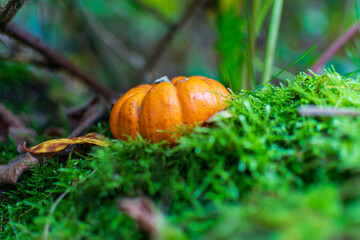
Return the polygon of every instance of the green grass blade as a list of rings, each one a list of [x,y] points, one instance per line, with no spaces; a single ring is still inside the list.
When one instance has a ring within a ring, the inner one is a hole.
[[[248,2],[249,1],[245,0],[245,12],[247,27],[248,34],[247,55],[247,62],[246,60],[247,66],[248,75],[247,77],[246,88],[253,89],[255,88],[254,73],[254,66],[253,62],[254,54],[254,49],[253,45],[255,41],[256,36],[254,34],[254,27],[253,29],[254,24],[252,21],[250,25]],[[259,3],[259,0],[254,1]]]
[[[279,29],[283,4],[283,0],[275,0],[273,5],[272,12],[269,29],[268,37],[266,43],[266,48],[264,64],[263,73],[261,83],[265,83],[270,76],[273,62],[276,45]]]
[[[255,28],[256,35],[258,35],[261,29],[268,12],[272,3],[273,3],[273,0],[265,0],[265,1],[261,3],[261,8],[259,14],[258,14],[256,23]]]
[[[283,69],[277,74],[268,81],[266,82],[261,86],[254,91],[255,92],[256,92],[262,88],[264,87],[264,85],[269,83],[285,71],[298,62],[306,56],[314,49],[318,46],[316,45],[315,45],[312,47],[306,52],[296,60],[287,66]]]

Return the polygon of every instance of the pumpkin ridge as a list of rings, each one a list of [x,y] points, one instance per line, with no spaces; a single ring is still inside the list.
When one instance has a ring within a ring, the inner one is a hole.
[[[129,137],[135,138],[137,137],[137,133],[139,130],[139,106],[141,106],[141,104],[146,94],[146,93],[139,92],[132,95],[127,98],[122,105],[119,111],[118,121],[119,125],[120,125],[121,122],[123,124],[119,127],[120,137],[120,138],[125,139]]]
[[[181,122],[180,126],[181,125],[185,123],[186,114],[184,112],[180,95],[178,92],[177,84],[176,86],[175,83],[177,82],[173,82],[173,79],[171,79],[171,82],[174,87],[175,87],[176,93],[176,97],[178,101],[180,107],[181,115]],[[179,76],[178,78],[180,78]]]
[[[221,104],[221,103],[218,96],[220,96],[217,94],[219,94],[213,87],[213,86],[206,81],[204,80],[206,79],[201,79],[201,81],[202,81],[207,84],[207,85],[209,88],[208,92],[209,92],[215,96],[216,98],[217,105]]]
[[[178,115],[183,113],[181,113],[180,104],[177,96],[172,95],[175,93],[177,94],[176,87],[172,84],[168,82],[163,82],[155,85],[153,87],[146,95],[141,106],[141,110],[139,118],[139,127],[140,133],[143,137],[151,139],[156,142],[158,142],[164,139],[170,141],[170,134],[165,132],[180,122],[182,117]]]
[[[188,125],[188,120],[190,119],[187,119],[188,116],[186,112],[186,108],[187,108],[186,104],[183,100],[180,93],[178,92],[179,88],[179,85],[183,82],[179,82],[183,80],[178,80],[173,84],[176,89],[176,93],[180,107],[182,115],[181,119],[181,123],[184,125]],[[185,76],[184,79],[186,78]]]
[[[207,84],[212,91],[211,91],[215,96],[217,100],[217,111],[215,112],[225,109],[228,105],[226,102],[227,99],[228,101],[229,94],[228,90],[219,82],[215,80],[203,77],[205,78],[201,79],[201,80]]]
[[[134,95],[139,93],[143,93],[145,94],[151,89],[151,85],[147,84],[143,84],[131,89],[121,96],[114,105],[110,113],[109,119],[110,125],[110,129],[115,138],[119,139],[121,137],[119,133],[121,129],[120,123],[119,122],[120,110],[126,100]]]
[[[119,128],[120,123],[119,118],[121,109],[124,104],[129,97],[131,97],[137,93],[134,93],[136,92],[132,93],[127,96],[125,94],[121,97],[119,99],[114,105],[111,111],[109,119],[110,123],[110,129],[112,133],[116,139],[120,138],[120,135],[118,134],[120,130],[120,126]],[[126,100],[121,101],[119,100],[123,98],[126,97],[126,99]]]
[[[208,90],[209,88],[208,84],[207,84],[197,77],[190,77],[189,80],[180,83],[176,86],[179,93],[181,106],[185,116],[186,120],[184,123],[188,126],[193,126],[198,123],[200,124],[216,112],[214,108],[217,104],[217,100],[216,96]]]

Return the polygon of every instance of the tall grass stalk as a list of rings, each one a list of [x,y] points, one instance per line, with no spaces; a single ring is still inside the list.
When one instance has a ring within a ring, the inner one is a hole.
[[[283,4],[283,0],[254,0],[250,5],[248,0],[241,1],[235,0],[220,2],[220,9],[218,17],[218,22],[219,37],[218,48],[221,58],[220,65],[220,69],[223,79],[229,79],[232,90],[236,92],[242,89],[256,89],[257,86],[262,84],[270,79],[273,72],[273,61],[279,29]],[[272,12],[269,24],[268,36],[266,42],[264,58],[262,66],[258,66],[256,59],[259,57],[257,53],[258,46],[256,41],[262,27],[271,7],[272,7]]]
[[[262,78],[261,82],[264,83],[268,81],[269,80],[273,63],[274,56],[276,45],[279,29],[281,18],[283,4],[283,0],[274,0],[271,17],[269,26],[269,30],[267,39],[266,44],[265,56],[263,69]]]
[[[254,13],[257,15],[253,16],[256,18],[255,30],[256,28],[256,36],[258,35],[261,29],[265,19],[271,6],[273,2],[273,0],[266,0],[263,2],[261,2],[261,9],[259,9],[259,12],[253,12],[254,15]],[[254,3],[255,5],[255,2]]]
[[[253,7],[251,17],[251,23],[250,25],[249,12],[248,4],[247,0],[245,0],[245,6],[246,18],[248,33],[247,56],[248,78],[247,84],[248,88],[252,89],[255,87],[254,70],[254,62],[256,43],[256,35],[255,31],[256,21],[256,17],[259,10],[261,4],[261,0],[255,0],[253,4]]]

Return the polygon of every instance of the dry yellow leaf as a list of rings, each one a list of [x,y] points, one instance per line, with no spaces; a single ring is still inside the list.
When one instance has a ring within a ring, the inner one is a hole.
[[[26,147],[26,143],[19,145],[18,150],[23,153],[28,152],[34,156],[40,158],[44,157],[48,158],[53,156],[58,153],[63,151],[73,144],[82,144],[102,146],[107,146],[110,144],[104,140],[105,138],[104,136],[98,133],[90,133],[86,135],[78,137],[71,138],[67,138],[55,139],[47,141],[33,147],[29,148]]]

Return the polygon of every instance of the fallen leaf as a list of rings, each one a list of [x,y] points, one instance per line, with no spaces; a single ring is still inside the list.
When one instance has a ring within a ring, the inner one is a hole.
[[[7,184],[16,184],[18,180],[24,171],[29,169],[32,165],[36,165],[39,163],[39,159],[33,156],[29,153],[25,153],[20,155],[15,158],[9,163],[6,165],[0,165],[0,186]]]
[[[107,146],[110,144],[104,140],[104,136],[98,133],[90,133],[86,135],[78,137],[70,138],[63,138],[50,140],[30,148],[27,149],[26,142],[18,146],[18,151],[21,153],[25,153],[27,152],[34,156],[38,158],[50,158],[57,154],[57,153],[61,152],[65,150],[69,147],[74,144],[82,144],[102,146]]]
[[[37,165],[44,157],[47,159],[67,149],[72,145],[77,144],[82,144],[102,146],[107,146],[110,144],[103,139],[106,138],[102,135],[97,133],[90,133],[86,135],[78,137],[70,138],[55,139],[47,141],[33,147],[29,148],[26,147],[26,143],[18,146],[18,150],[21,154],[5,165],[0,165],[0,186],[7,184],[16,184],[18,180],[24,171],[28,169],[33,165]]]
[[[119,209],[123,211],[136,222],[138,223],[141,229],[148,233],[153,234],[156,232],[156,214],[155,209],[151,201],[145,198],[122,198],[118,203],[118,205]]]
[[[118,208],[126,214],[136,222],[143,231],[149,235],[149,239],[160,240],[166,239],[170,239],[187,240],[188,239],[180,228],[171,224],[163,213],[157,208],[155,206],[152,201],[146,198],[142,197],[140,198],[123,198],[118,201]]]

